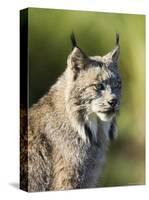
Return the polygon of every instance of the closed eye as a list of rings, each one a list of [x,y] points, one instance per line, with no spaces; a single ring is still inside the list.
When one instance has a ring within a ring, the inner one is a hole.
[[[120,88],[121,86],[121,85],[120,81],[114,81],[112,85],[114,89],[115,88]]]

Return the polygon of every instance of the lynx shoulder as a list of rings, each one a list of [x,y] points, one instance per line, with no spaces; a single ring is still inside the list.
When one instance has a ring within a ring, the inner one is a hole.
[[[103,56],[96,56],[88,57],[85,53],[78,45],[73,33],[71,39],[73,48],[67,59],[67,66],[65,71],[58,79],[56,83],[50,88],[49,92],[30,108],[29,113],[28,144],[28,150],[27,165],[25,162],[22,155],[22,161],[24,164],[24,169],[22,166],[21,175],[23,178],[21,184],[21,188],[26,187],[28,191],[36,191],[59,190],[96,187],[97,182],[100,178],[109,142],[115,137],[116,122],[116,115],[119,110],[121,93],[121,80],[118,67],[118,61],[120,48],[119,43],[119,35],[116,36],[116,44],[112,51]]]

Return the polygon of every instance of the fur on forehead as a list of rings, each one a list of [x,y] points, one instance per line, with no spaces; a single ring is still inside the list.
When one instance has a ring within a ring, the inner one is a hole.
[[[77,80],[78,83],[80,79],[82,83],[85,84],[87,82],[88,84],[92,84],[98,82],[98,81],[107,80],[113,78],[115,78],[116,77],[114,72],[109,69],[105,66],[101,66],[103,67],[90,67],[83,71],[81,71],[83,72],[79,74],[79,78]]]

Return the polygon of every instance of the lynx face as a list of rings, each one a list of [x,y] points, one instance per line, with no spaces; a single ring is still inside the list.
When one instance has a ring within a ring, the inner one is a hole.
[[[121,86],[121,82],[119,74],[116,70],[112,69],[114,68],[109,69],[109,65],[105,63],[103,63],[101,68],[97,74],[99,73],[97,82],[95,84],[95,94],[93,99],[91,103],[91,112],[92,112],[96,113],[101,120],[106,121],[112,118],[114,115],[119,109],[120,102]]]
[[[69,56],[68,59],[69,83],[69,91],[68,89],[69,96],[69,101],[71,105],[72,112],[79,112],[84,120],[91,115],[96,115],[103,121],[108,121],[112,119],[115,114],[119,110],[121,91],[121,80],[117,65],[119,54],[119,50],[118,37],[117,39],[117,43],[115,48],[111,52],[106,55],[102,57],[98,56],[90,57],[86,56],[84,52],[77,46],[75,40],[75,45],[73,50]]]

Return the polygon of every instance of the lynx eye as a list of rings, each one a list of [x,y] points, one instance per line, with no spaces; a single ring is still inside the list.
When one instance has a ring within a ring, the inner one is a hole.
[[[104,84],[101,83],[95,86],[96,90],[104,90],[105,88]]]
[[[113,87],[116,88],[120,87],[120,82],[119,81],[115,81],[114,83],[113,81]]]

